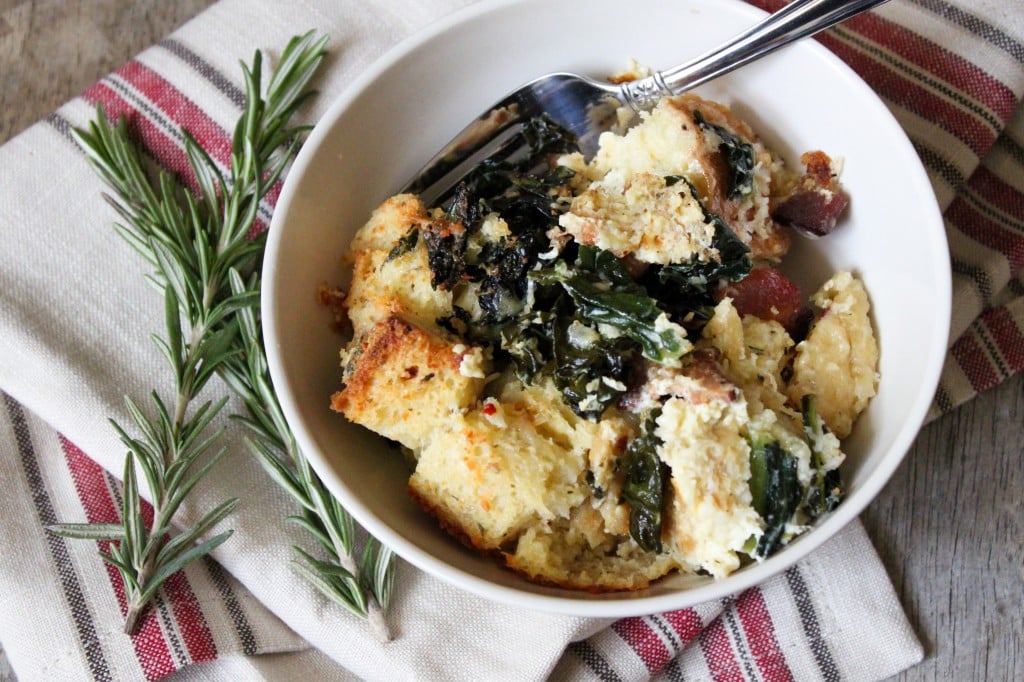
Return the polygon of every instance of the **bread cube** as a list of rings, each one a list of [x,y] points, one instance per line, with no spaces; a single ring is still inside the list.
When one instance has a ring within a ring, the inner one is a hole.
[[[664,507],[666,516],[662,536],[668,550],[685,568],[705,570],[715,577],[724,577],[740,566],[739,553],[748,539],[762,533],[762,521],[753,506],[749,485],[750,471],[750,448],[744,433],[748,421],[745,401],[740,398],[736,400],[713,400],[698,404],[672,397],[665,404],[657,422],[656,434],[663,442],[657,453],[671,468],[672,497]]]
[[[411,494],[445,526],[473,546],[483,549],[497,549],[517,537],[530,524],[569,516],[570,510],[586,498],[590,488],[583,482],[587,466],[587,452],[596,426],[571,412],[550,386],[527,386],[514,383],[503,391],[501,400],[489,399],[477,408],[453,418],[448,428],[442,428],[421,452],[409,486]]]
[[[360,335],[381,320],[393,315],[406,319],[427,330],[437,331],[436,319],[452,314],[452,292],[431,286],[431,272],[423,239],[418,230],[431,221],[419,200],[411,195],[399,195],[384,202],[355,236],[349,256],[353,263],[352,281],[345,303],[355,334]],[[416,242],[409,248],[402,245],[410,236]]]
[[[480,348],[453,343],[396,316],[392,316],[373,326],[350,345],[344,379],[346,386],[332,397],[332,409],[343,414],[350,420],[414,450],[424,447],[436,430],[461,412],[475,405],[485,382],[488,360]]]
[[[582,589],[594,592],[644,589],[653,581],[678,568],[672,556],[642,550],[628,535],[611,534],[604,528],[600,512],[587,501],[574,509],[570,518],[560,519],[553,523],[539,522],[529,527],[519,540],[514,551],[504,555],[506,565],[534,581],[572,589]]]
[[[841,439],[848,436],[857,417],[876,393],[878,381],[877,368],[879,353],[870,318],[870,304],[863,283],[849,272],[841,271],[828,280],[811,299],[820,310],[806,339],[797,345],[792,377],[787,389],[790,400],[798,406],[803,395],[816,395],[818,413],[835,436]]]

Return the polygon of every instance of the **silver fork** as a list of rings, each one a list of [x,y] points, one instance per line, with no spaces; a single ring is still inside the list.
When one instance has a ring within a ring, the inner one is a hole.
[[[426,205],[432,205],[450,194],[459,180],[474,165],[489,156],[513,153],[507,147],[517,131],[529,120],[544,114],[576,136],[584,156],[590,158],[596,150],[599,135],[616,125],[619,108],[627,105],[635,112],[651,109],[662,96],[679,94],[751,62],[797,40],[808,37],[889,0],[795,0],[724,44],[676,67],[636,80],[616,85],[569,73],[553,73],[528,82],[498,102],[460,132],[409,181],[402,191],[419,194]]]

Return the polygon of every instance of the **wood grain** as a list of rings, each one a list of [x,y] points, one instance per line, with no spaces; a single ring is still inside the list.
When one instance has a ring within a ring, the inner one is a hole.
[[[6,140],[84,90],[98,79],[211,4],[213,0],[36,0],[32,2],[14,2],[0,0],[0,141]]]
[[[862,516],[915,628],[926,645],[927,660],[895,678],[905,682],[932,680],[1024,680],[1024,501],[1024,376],[1018,376],[926,427],[887,487]],[[0,142],[7,140],[212,3],[208,0],[47,0],[16,2],[0,0]],[[5,674],[0,658],[0,680]]]
[[[917,633],[926,647],[927,657],[923,663],[898,677],[902,680],[1024,680],[1024,500],[1024,376],[1019,375],[925,427],[887,487],[862,516]]]

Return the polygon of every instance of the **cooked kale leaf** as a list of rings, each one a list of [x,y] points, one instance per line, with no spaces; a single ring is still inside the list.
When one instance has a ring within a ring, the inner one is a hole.
[[[507,353],[516,376],[525,383],[532,383],[552,358],[552,350],[553,328],[555,317],[552,313],[537,313],[532,320],[520,320],[518,324],[508,325],[500,331],[500,349]]]
[[[532,383],[540,376],[550,376],[561,393],[566,404],[578,415],[593,420],[598,419],[606,407],[616,402],[626,389],[629,368],[635,354],[635,345],[626,337],[607,337],[588,327],[573,311],[571,300],[563,295],[547,310],[521,316],[515,324],[506,325],[500,331],[500,349],[507,354],[516,376],[525,383]]]
[[[441,287],[469,286],[476,301],[472,311],[458,308],[439,324],[470,340],[491,345],[499,362],[502,355],[522,381],[533,382],[541,375],[551,377],[574,412],[594,420],[621,396],[629,382],[630,368],[639,356],[671,365],[691,348],[684,329],[671,320],[710,303],[709,284],[720,277],[739,278],[749,270],[748,250],[721,219],[705,210],[706,219],[716,225],[716,244],[723,262],[698,262],[651,268],[642,281],[635,280],[614,254],[592,246],[569,243],[552,263],[539,258],[551,248],[549,232],[557,226],[559,215],[567,209],[572,171],[550,164],[550,156],[576,150],[576,139],[550,121],[541,117],[527,124],[509,148],[526,148],[528,153],[513,157],[499,155],[482,162],[462,181],[445,208],[445,216],[424,233],[434,285]],[[480,232],[486,219],[496,212],[508,226],[508,233],[498,237]],[[586,344],[569,330],[590,329]],[[693,195],[695,189],[684,177],[666,179],[671,185],[684,180]]]
[[[693,114],[695,122],[703,129],[713,131],[721,141],[718,148],[730,170],[727,196],[731,199],[737,199],[749,193],[753,188],[753,181],[755,162],[755,157],[752,145],[724,127],[711,123],[704,118],[700,111],[694,110]]]
[[[804,395],[801,402],[805,437],[811,451],[811,465],[814,473],[808,491],[806,502],[806,510],[809,517],[814,519],[836,508],[842,499],[841,478],[838,469],[823,471],[823,457],[818,447],[828,430],[817,411],[815,396]]]
[[[796,457],[784,449],[776,439],[766,436],[756,436],[752,439],[750,459],[751,474],[749,482],[753,507],[763,519],[765,528],[754,549],[750,552],[753,557],[762,559],[773,553],[783,542],[786,525],[799,513],[802,519],[812,520],[833,509],[840,503],[842,497],[839,469],[825,471],[819,445],[828,431],[817,412],[814,396],[805,396],[802,400],[805,439],[810,448],[813,474],[809,485],[805,490],[798,478]]]
[[[622,495],[630,505],[629,523],[631,536],[641,548],[649,551],[660,552],[662,548],[661,540],[662,512],[665,489],[670,477],[670,470],[657,454],[657,447],[662,443],[655,433],[656,414],[652,414],[646,421],[641,434],[629,442],[618,464],[624,472]]]
[[[715,220],[716,232],[712,244],[719,251],[720,261],[698,259],[697,255],[685,263],[672,263],[661,266],[656,273],[659,280],[663,283],[670,283],[677,287],[678,295],[701,300],[713,289],[713,285],[720,281],[738,281],[748,274],[752,266],[752,262],[749,256],[749,249],[721,219]]]
[[[564,316],[559,318],[553,326],[554,336],[553,350],[554,368],[554,379],[566,402],[578,415],[597,420],[607,406],[615,402],[626,391],[627,372],[633,353],[633,345],[625,337],[611,338],[602,336],[588,327],[580,319]]]
[[[387,263],[403,255],[412,251],[416,246],[418,242],[419,230],[417,226],[413,226],[395,245],[390,251],[384,262]]]
[[[542,246],[537,235],[531,231],[512,237],[503,237],[499,241],[487,243],[480,252],[473,270],[473,279],[479,282],[478,293],[478,302],[483,315],[483,324],[502,324],[522,309],[522,301],[527,294],[527,273],[534,265]]]
[[[488,213],[497,212],[504,218],[517,236],[528,234],[543,236],[549,228],[557,224],[559,214],[566,207],[559,205],[558,198],[569,195],[568,182],[574,174],[569,168],[551,165],[550,156],[576,151],[578,147],[576,137],[546,117],[535,117],[506,145],[521,152],[511,157],[493,156],[478,164],[461,183],[456,195],[463,205],[460,209],[471,221],[465,225],[472,231]]]
[[[461,224],[443,220],[432,223],[429,228],[423,231],[423,237],[426,248],[429,267],[431,271],[431,286],[436,289],[450,290],[463,279],[466,267],[465,259],[466,241],[466,233]]]
[[[676,305],[680,299],[687,300],[690,306],[706,305],[711,302],[710,295],[714,284],[721,280],[738,281],[748,274],[752,266],[749,247],[741,240],[721,216],[708,210],[700,200],[693,185],[684,178],[678,178],[689,186],[691,194],[699,203],[704,213],[705,222],[714,226],[712,245],[718,252],[719,260],[702,260],[695,255],[689,262],[666,264],[656,269],[653,274],[661,284],[671,284]]]
[[[592,246],[580,246],[577,260],[573,268],[560,260],[550,267],[530,272],[530,277],[542,285],[559,284],[574,301],[580,318],[593,325],[604,324],[615,328],[639,344],[644,358],[670,365],[690,349],[684,330],[668,320],[668,316],[642,286],[633,280],[617,258],[611,253]]]
[[[782,542],[785,529],[801,503],[804,491],[798,479],[796,458],[784,449],[776,439],[758,436],[751,444],[750,462],[751,474],[749,482],[753,506],[765,523],[765,528],[753,552],[753,556],[763,559],[775,551]]]
[[[522,308],[528,288],[527,273],[537,262],[540,254],[549,248],[548,231],[557,224],[559,214],[567,208],[560,199],[570,194],[568,183],[574,174],[570,169],[550,165],[549,156],[577,150],[575,137],[546,118],[540,117],[528,122],[509,146],[527,150],[514,158],[491,157],[478,165],[460,182],[444,210],[447,223],[459,224],[465,229],[462,241],[435,238],[427,243],[433,285],[450,288],[460,281],[474,284],[482,319],[472,321],[479,327],[506,325]],[[508,226],[510,234],[493,240],[484,239],[478,254],[468,255],[467,246],[479,233],[485,219],[493,213],[498,213]]]

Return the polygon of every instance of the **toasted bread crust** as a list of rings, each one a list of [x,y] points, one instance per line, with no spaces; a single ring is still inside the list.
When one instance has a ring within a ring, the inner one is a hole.
[[[483,378],[463,375],[462,364],[467,356],[480,350],[453,343],[396,316],[391,316],[374,326],[362,336],[346,367],[344,388],[332,395],[331,408],[351,420],[413,449],[423,448],[431,431],[447,420],[450,414],[466,408],[475,403],[483,384]]]

